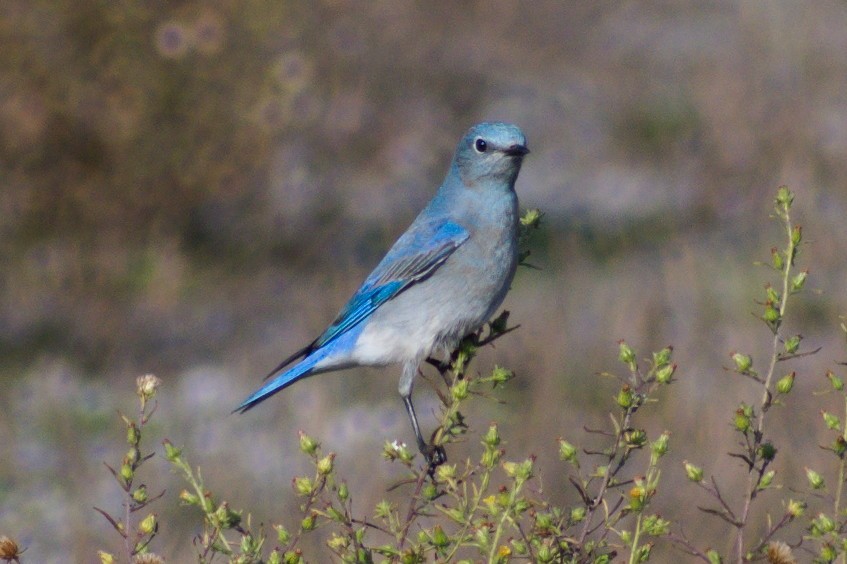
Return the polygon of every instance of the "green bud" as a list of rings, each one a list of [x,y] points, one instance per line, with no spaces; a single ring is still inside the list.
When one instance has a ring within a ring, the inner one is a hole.
[[[443,482],[455,479],[456,473],[456,465],[442,464],[436,470],[436,475],[439,482]]]
[[[615,399],[617,404],[623,409],[627,409],[631,408],[634,404],[635,400],[634,394],[632,390],[628,385],[624,385],[618,393]]]
[[[821,545],[820,554],[820,562],[832,562],[836,559],[838,555],[838,551],[835,546],[828,542],[826,542]]]
[[[139,524],[138,528],[141,533],[145,535],[148,535],[154,532],[157,528],[157,522],[155,514],[150,514],[142,520]]]
[[[131,447],[128,451],[123,460],[124,464],[134,465],[137,461],[140,455],[138,449],[135,447]]]
[[[572,463],[576,461],[577,449],[574,445],[563,439],[559,439],[559,455],[561,460],[567,461]]]
[[[223,501],[214,512],[214,519],[222,529],[229,529],[238,525],[241,521],[241,513],[230,509],[227,502]]]
[[[670,521],[663,519],[657,515],[650,515],[645,517],[643,523],[643,530],[648,535],[656,537],[668,534],[670,527]]]
[[[421,493],[422,497],[427,500],[433,500],[438,497],[439,493],[437,486],[431,482],[427,482],[422,488]]]
[[[516,475],[517,479],[523,481],[529,480],[533,475],[534,460],[530,458],[525,460],[518,465],[518,471]]]
[[[330,549],[337,553],[342,550],[349,546],[349,540],[346,538],[333,533],[333,536],[326,542]]]
[[[624,440],[627,446],[631,448],[639,448],[646,444],[647,440],[647,435],[645,431],[640,429],[635,429],[624,432]]]
[[[629,345],[627,345],[625,341],[619,341],[619,360],[623,363],[627,365],[629,369],[634,371],[636,367],[635,353]]]
[[[448,546],[450,542],[449,538],[440,525],[435,525],[431,537],[431,543],[436,547],[442,548]]]
[[[799,335],[796,335],[791,337],[786,341],[784,345],[784,349],[787,354],[794,354],[798,349],[803,336]]]
[[[345,502],[349,497],[349,489],[346,482],[341,482],[338,488],[338,492],[337,494],[340,501]]]
[[[570,516],[570,522],[574,524],[582,522],[585,518],[586,514],[586,508],[583,506],[578,506],[571,509]]]
[[[746,433],[750,429],[751,425],[751,417],[747,414],[743,408],[739,408],[735,413],[733,423],[736,430],[742,433]]]
[[[803,289],[806,279],[808,275],[808,271],[802,271],[794,276],[791,281],[791,292],[799,292]]]
[[[793,227],[791,235],[791,241],[793,246],[798,246],[802,240],[802,228],[799,224]]]
[[[710,563],[711,564],[722,564],[722,559],[720,555],[715,549],[710,549],[706,551],[706,555]]]
[[[651,449],[652,453],[658,457],[664,456],[667,452],[669,447],[669,432],[665,431],[654,441],[651,444]]]
[[[113,555],[104,551],[98,551],[98,556],[101,564],[114,564],[115,560]]]
[[[293,486],[295,491],[298,495],[305,496],[310,495],[313,491],[314,486],[312,481],[309,477],[304,476],[300,477],[293,478]]]
[[[787,505],[787,510],[788,514],[795,518],[802,516],[805,510],[806,506],[805,502],[791,499]]]
[[[128,483],[132,480],[133,476],[133,470],[129,464],[123,464],[120,469],[120,475],[123,480]]]
[[[286,528],[282,525],[277,524],[273,526],[277,533],[277,540],[279,545],[283,546],[287,545],[290,541],[290,535]]]
[[[825,423],[827,427],[831,430],[840,430],[841,423],[839,417],[826,411],[822,411],[821,413]]]
[[[520,222],[523,226],[532,227],[536,227],[539,225],[544,214],[538,209],[531,208],[524,211],[524,215],[520,218]]]
[[[684,466],[687,478],[691,481],[699,483],[703,480],[704,472],[701,468],[686,461],[683,461]]]
[[[776,387],[777,392],[781,394],[787,394],[791,391],[793,387],[796,374],[793,372],[778,380]]]
[[[527,459],[521,463],[509,462],[504,462],[503,465],[504,470],[508,476],[522,482],[528,480],[532,475],[533,467],[533,463],[532,459]]]
[[[551,514],[547,513],[537,513],[535,516],[535,526],[536,530],[544,531],[545,532],[550,530],[553,526],[553,518]]]
[[[662,349],[661,351],[653,353],[653,364],[655,368],[660,368],[669,364],[673,350],[673,346],[669,346]]]
[[[320,459],[317,463],[316,467],[317,471],[320,475],[325,476],[331,473],[333,469],[333,460],[335,455],[331,453],[326,456]]]
[[[765,311],[762,317],[763,320],[770,325],[776,324],[780,319],[780,315],[779,311],[775,308],[771,302],[768,302],[765,307]]]
[[[430,538],[426,530],[420,530],[417,534],[417,542],[420,544],[430,543]]]
[[[301,564],[304,562],[301,551],[299,550],[292,550],[286,551],[283,555],[283,560],[284,564]]]
[[[312,455],[316,452],[319,447],[319,443],[318,443],[313,439],[302,431],[299,431],[299,445],[301,451],[308,455]]]
[[[667,364],[661,368],[656,371],[656,381],[662,384],[666,384],[670,383],[677,367],[677,364]]]
[[[826,376],[829,380],[832,387],[835,391],[842,391],[844,388],[844,384],[842,379],[834,374],[831,370],[827,370]]]
[[[173,445],[169,440],[165,439],[163,443],[165,450],[165,456],[168,461],[173,462],[177,460],[181,455],[181,450]]]
[[[777,450],[772,443],[768,442],[764,442],[759,446],[758,453],[764,460],[768,461],[772,461],[776,456]]]
[[[143,503],[148,500],[148,495],[146,487],[147,486],[141,485],[132,492],[132,497],[135,502],[139,503]]]
[[[782,253],[775,247],[771,249],[772,259],[772,266],[777,270],[781,271],[784,267],[784,259]]]
[[[762,490],[768,488],[772,483],[773,479],[775,475],[775,470],[771,470],[763,474],[760,480],[758,485],[758,489]]]
[[[811,488],[817,490],[825,488],[825,482],[823,478],[819,473],[814,470],[807,467],[805,469],[808,481]]]
[[[184,489],[179,493],[179,499],[184,503],[188,505],[195,505],[199,504],[199,497],[196,495]]]
[[[256,551],[257,549],[261,547],[261,542],[257,543],[257,541],[252,535],[248,534],[242,534],[240,545],[240,549],[243,554],[249,554]]]
[[[765,287],[766,293],[766,299],[768,303],[772,304],[779,303],[780,299],[779,293],[771,286],[769,285]]]
[[[127,429],[127,442],[132,446],[136,446],[140,443],[141,434],[134,421]]]
[[[517,555],[522,556],[528,556],[528,549],[527,545],[524,541],[516,539],[512,539],[511,542],[514,551]]]
[[[382,519],[388,519],[391,515],[392,511],[392,507],[390,503],[386,500],[382,500],[376,504],[375,509],[375,516]]]
[[[651,542],[638,547],[635,556],[635,562],[646,562],[649,560],[651,551],[653,546]]]
[[[491,379],[495,385],[504,383],[508,381],[514,377],[513,372],[505,368],[496,366],[492,372]]]
[[[282,556],[278,549],[274,548],[269,555],[267,560],[267,564],[282,564],[283,560],[282,561]]]
[[[500,438],[498,430],[497,425],[491,424],[487,432],[483,437],[483,445],[490,447],[497,447],[500,443]]]
[[[836,522],[830,517],[824,513],[820,513],[817,518],[813,520],[813,524],[817,526],[823,533],[829,533],[834,531],[836,527]]]
[[[790,208],[791,204],[792,204],[794,199],[794,195],[788,187],[789,186],[780,186],[778,189],[776,199],[776,204],[781,207]]]
[[[311,531],[315,529],[316,525],[316,518],[314,514],[311,514],[302,519],[301,524],[301,529],[304,531]]]
[[[452,398],[456,401],[462,401],[468,397],[469,389],[469,383],[467,379],[462,379],[453,384],[451,390],[451,394]]]
[[[743,354],[739,353],[733,353],[731,356],[734,363],[736,371],[743,374],[748,372],[752,366],[752,358],[748,355]]]
[[[481,457],[481,465],[486,468],[493,468],[499,461],[502,456],[503,452],[502,450],[495,448],[492,447],[485,449]]]

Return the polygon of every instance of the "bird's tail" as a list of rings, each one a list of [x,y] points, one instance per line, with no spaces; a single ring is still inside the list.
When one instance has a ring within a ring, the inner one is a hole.
[[[322,359],[324,355],[316,354],[312,354],[293,366],[285,370],[280,369],[277,373],[273,374],[269,377],[264,385],[244,400],[233,412],[243,413],[298,380],[312,374],[316,363]]]

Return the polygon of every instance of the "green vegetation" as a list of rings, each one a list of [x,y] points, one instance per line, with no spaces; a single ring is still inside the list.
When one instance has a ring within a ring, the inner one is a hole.
[[[797,269],[797,260],[804,246],[802,230],[790,219],[794,193],[782,186],[775,197],[775,217],[784,230],[784,247],[773,249],[767,265],[776,277],[757,306],[770,339],[770,354],[760,372],[749,353],[731,352],[729,371],[748,379],[762,396],[756,404],[719,405],[739,439],[736,447],[728,445],[729,455],[748,476],[741,497],[729,498],[719,480],[706,474],[697,461],[685,461],[682,467],[667,467],[665,457],[673,448],[673,428],[651,436],[646,430],[654,403],[672,401],[678,370],[670,345],[643,359],[626,341],[618,343],[622,374],[603,372],[593,377],[609,391],[609,423],[604,429],[562,430],[566,436],[548,442],[557,452],[578,501],[567,506],[554,503],[537,473],[534,456],[506,445],[496,422],[480,435],[475,456],[430,469],[406,444],[386,442],[382,454],[385,463],[402,466],[405,478],[384,488],[403,492],[404,504],[383,500],[368,510],[358,506],[333,453],[324,451],[319,441],[301,432],[300,450],[312,467],[311,474],[293,477],[291,494],[301,500],[299,516],[284,515],[271,528],[253,525],[249,511],[234,508],[191,466],[184,451],[165,439],[163,456],[187,484],[179,494],[149,494],[147,485],[137,485],[135,474],[155,454],[142,450],[142,437],[157,405],[155,397],[162,381],[151,375],[138,378],[139,413],[135,419],[121,415],[130,449],[117,467],[106,464],[125,496],[120,513],[99,509],[123,541],[121,550],[105,542],[101,562],[157,562],[156,532],[170,524],[158,520],[154,505],[178,502],[192,508],[199,532],[193,540],[199,561],[290,563],[325,560],[330,553],[343,562],[510,562],[648,562],[658,548],[684,553],[707,563],[765,561],[776,563],[795,562],[799,552],[814,554],[815,562],[845,561],[847,518],[842,490],[847,476],[847,396],[842,377],[834,369],[826,374],[827,392],[839,396],[845,417],[822,409],[823,423],[835,436],[825,448],[833,455],[831,468],[806,470],[807,484],[782,484],[772,465],[785,451],[768,430],[774,418],[786,419],[799,404],[825,397],[798,398],[794,384],[801,371],[781,372],[781,363],[818,353],[802,348],[802,337],[784,329],[795,296],[804,290],[809,271]],[[470,402],[495,397],[497,390],[514,379],[512,372],[499,366],[483,377],[468,370],[478,351],[513,330],[506,312],[482,331],[465,339],[447,364],[437,368],[445,383],[439,392],[442,407],[432,443],[447,446],[472,436],[462,412]],[[724,554],[686,534],[683,524],[669,521],[651,510],[654,499],[667,495],[682,505],[695,491],[662,489],[667,474],[680,473],[710,497],[713,503],[692,509],[723,522],[735,548]],[[761,532],[754,525],[760,498],[772,495],[782,500],[782,511],[765,519],[769,526]],[[326,543],[326,555],[304,553],[301,540],[320,531]],[[542,216],[533,210],[523,222],[528,232],[537,227]],[[14,561],[19,552],[0,555]]]

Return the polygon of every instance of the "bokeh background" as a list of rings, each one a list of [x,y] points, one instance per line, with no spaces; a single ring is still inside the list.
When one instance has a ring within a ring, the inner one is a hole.
[[[618,369],[616,341],[625,337],[642,355],[673,343],[680,380],[640,414],[650,434],[672,430],[672,447],[655,507],[706,546],[726,548],[727,529],[696,511],[709,500],[684,482],[682,459],[700,463],[732,493],[744,483],[739,464],[726,455],[736,441],[728,423],[739,401],[757,402],[755,387],[724,369],[734,349],[764,361],[771,335],[755,314],[770,272],[753,264],[783,242],[779,225],[768,217],[776,187],[788,183],[797,193],[795,215],[808,241],[800,263],[811,270],[809,286],[785,322],[821,353],[779,370],[800,370],[789,406],[771,411],[780,481],[802,489],[804,465],[823,467],[825,434],[817,411],[838,400],[812,396],[826,385],[824,371],[846,357],[837,316],[847,312],[847,228],[847,6],[842,2],[359,2],[170,2],[3,0],[0,4],[0,495],[0,530],[28,547],[27,562],[93,562],[97,548],[117,549],[118,537],[91,506],[118,511],[121,496],[102,462],[117,463],[126,448],[117,411],[133,411],[135,376],[152,371],[165,381],[158,411],[148,435],[183,445],[214,491],[253,514],[254,522],[296,524],[290,479],[309,467],[297,448],[297,429],[307,430],[332,451],[364,514],[402,472],[379,459],[384,440],[414,441],[395,387],[399,369],[353,370],[304,381],[243,417],[228,414],[277,362],[318,334],[433,193],[465,128],[485,118],[515,122],[525,130],[532,150],[517,184],[522,205],[546,211],[545,229],[535,239],[532,260],[541,270],[521,269],[505,305],[522,328],[480,355],[478,371],[505,364],[519,375],[499,397],[506,403],[476,401],[467,414],[476,434],[449,452],[454,461],[472,453],[488,421],[498,420],[511,458],[538,455],[545,491],[563,504],[576,500],[556,455],[556,437],[591,446],[581,427],[604,425],[616,384],[596,373]],[[165,524],[154,548],[174,561],[191,561],[197,520],[174,500],[181,484],[157,458],[142,476],[152,489],[169,488],[155,508]],[[421,384],[415,396],[426,430],[434,425],[435,393]],[[754,516],[760,531],[766,507],[775,512],[785,491],[766,495]],[[786,538],[795,541],[803,531],[799,524]]]

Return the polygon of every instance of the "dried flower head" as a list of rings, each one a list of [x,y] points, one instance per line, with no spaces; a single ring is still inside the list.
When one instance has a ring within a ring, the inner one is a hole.
[[[773,541],[767,544],[766,559],[769,564],[796,564],[797,561],[793,555],[791,548],[786,543],[779,541]]]
[[[4,562],[19,562],[19,558],[23,551],[14,540],[6,536],[0,536],[0,560]]]
[[[147,400],[151,399],[155,395],[156,391],[162,382],[159,378],[152,374],[147,374],[137,378],[136,382],[137,388],[137,393],[142,399]]]

